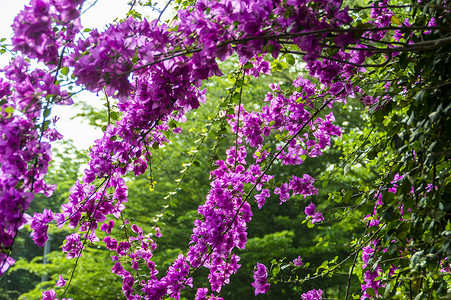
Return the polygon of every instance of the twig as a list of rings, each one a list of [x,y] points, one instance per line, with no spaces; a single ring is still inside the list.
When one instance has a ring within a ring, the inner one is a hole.
[[[321,55],[319,57],[324,59],[342,63],[350,65],[357,67],[365,67],[363,68],[371,67],[375,67],[375,68],[379,67],[383,67],[387,65],[391,60],[392,58],[392,54],[388,52],[388,57],[385,62],[384,62],[380,64],[358,64],[347,61],[342,60],[332,57],[325,56]],[[281,50],[280,53],[286,53],[293,54],[306,55],[307,53],[308,52],[299,51]],[[367,49],[366,51],[372,51]]]
[[[358,255],[360,251],[360,248],[355,254],[355,255],[352,266],[350,270],[348,278],[348,282],[346,291],[345,300],[349,299],[348,298],[351,284],[351,280],[353,272],[353,270],[354,270]],[[369,227],[370,222],[367,222],[367,223],[364,234],[363,235],[360,241],[361,242],[367,231]]]
[[[81,248],[76,260],[76,261],[73,267],[69,281],[65,288],[64,292],[62,293],[61,298],[65,295],[70,286],[72,280],[77,266],[80,258],[81,257],[86,244],[89,239],[89,234],[92,229],[93,223],[95,223],[95,219],[94,220],[90,220],[90,223]],[[102,202],[111,177],[109,177],[108,181],[105,187],[93,213],[91,214],[91,218],[95,218],[96,217],[94,217],[99,207]]]
[[[111,123],[111,111],[110,104],[108,96],[106,92],[106,90],[104,87],[104,92],[106,99],[107,103],[108,117],[107,124],[110,125]]]
[[[342,265],[369,243],[370,243],[379,231],[380,231],[387,226],[386,225],[385,223],[384,225],[380,227],[359,247],[343,260],[339,263],[327,271],[321,274],[311,277],[305,277],[304,279],[283,281],[281,282],[288,283],[304,282],[306,281],[315,279],[323,277],[328,274],[332,272],[336,269]]]
[[[80,15],[83,15],[85,13],[91,8],[95,5],[96,5],[99,0],[95,0],[92,4],[80,13]]]
[[[163,14],[173,0],[169,0],[166,4],[164,8],[161,10],[157,19],[157,24],[159,23]]]
[[[358,255],[360,251],[359,249],[359,251],[355,253],[355,255],[352,266],[349,273],[347,287],[345,296],[345,300],[349,299],[348,298],[351,284],[351,280],[353,272],[357,259]]]
[[[350,8],[347,10],[352,11],[359,11],[369,9],[374,9],[393,8],[409,8],[413,7],[424,8],[435,8],[451,10],[451,8],[446,6],[441,6],[435,5],[437,6],[423,5],[419,5],[412,4],[408,5],[394,5],[374,6],[370,6],[362,7]]]
[[[133,0],[133,1],[130,5],[129,14],[131,12],[136,4],[137,0]]]
[[[242,96],[243,86],[242,87],[241,85],[239,94],[240,96],[238,104],[238,111],[236,129],[235,148],[235,154],[236,158],[234,164],[234,168],[236,173],[236,169],[238,160],[238,147],[239,129],[239,123],[240,119],[241,107]],[[242,71],[242,76],[241,80],[245,81],[244,80],[245,72],[244,67]]]

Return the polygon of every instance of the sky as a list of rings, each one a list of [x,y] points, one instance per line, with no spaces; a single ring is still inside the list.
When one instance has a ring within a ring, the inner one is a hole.
[[[88,125],[87,121],[83,122],[80,118],[70,119],[80,111],[72,106],[62,106],[56,105],[52,110],[52,115],[57,115],[61,118],[56,124],[57,129],[65,138],[69,138],[73,140],[76,147],[81,150],[87,149],[92,145],[94,141],[102,136],[102,132],[98,129],[95,129]],[[128,0],[98,0],[96,4],[89,9],[82,17],[81,21],[83,26],[91,29],[96,28],[100,31],[117,18],[123,18],[129,9]],[[10,38],[12,34],[11,25],[16,15],[23,9],[24,5],[28,5],[29,0],[0,0],[1,7],[0,14],[0,38]],[[74,101],[83,100],[96,107],[101,107],[103,104],[100,96],[87,92],[75,96]],[[7,53],[0,56],[0,69],[7,65],[11,57]],[[86,0],[84,7],[87,7],[95,1],[91,0]],[[151,8],[147,11],[143,11],[142,14],[152,14]]]

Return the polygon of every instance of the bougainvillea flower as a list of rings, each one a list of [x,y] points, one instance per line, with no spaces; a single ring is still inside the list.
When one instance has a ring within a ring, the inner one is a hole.
[[[304,211],[305,211],[306,215],[311,218],[312,223],[320,222],[324,220],[322,213],[318,212],[315,211],[316,207],[315,204],[311,203],[307,206]]]
[[[302,260],[300,256],[299,256],[293,260],[293,264],[297,266],[302,266],[303,264]]]
[[[316,290],[314,289],[312,290],[311,290],[306,293],[301,294],[302,300],[322,300],[322,295],[323,293],[321,289]]]
[[[267,293],[269,289],[269,284],[267,280],[268,273],[267,270],[266,266],[260,263],[257,263],[257,265],[254,271],[254,273],[253,277],[255,281],[251,284],[255,289],[255,295]]]

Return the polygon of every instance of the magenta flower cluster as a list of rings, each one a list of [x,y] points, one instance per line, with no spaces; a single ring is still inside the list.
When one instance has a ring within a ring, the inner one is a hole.
[[[255,268],[253,277],[254,281],[252,285],[255,289],[255,295],[257,295],[261,293],[263,294],[267,292],[268,292],[270,286],[267,279],[268,275],[267,269],[266,266],[260,263],[257,263],[256,268]]]
[[[316,290],[314,289],[307,292],[308,293],[304,293],[301,295],[301,299],[304,300],[322,300],[322,296],[323,292],[321,289]]]

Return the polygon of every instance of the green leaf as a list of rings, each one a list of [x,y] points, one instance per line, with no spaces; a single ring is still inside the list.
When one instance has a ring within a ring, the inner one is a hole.
[[[277,275],[280,271],[281,269],[279,265],[278,265],[274,267],[272,271],[273,275],[276,276],[277,276]]]
[[[119,118],[119,116],[117,112],[115,111],[111,111],[110,116],[111,119],[115,121],[117,121]]]
[[[166,210],[164,213],[165,216],[169,216],[172,217],[174,216],[174,213],[170,210]]]
[[[376,295],[376,293],[374,289],[372,288],[368,288],[367,287],[366,292],[369,296],[371,296],[375,297]]]
[[[50,109],[46,108],[43,113],[43,117],[46,118],[50,115],[51,111]]]
[[[286,62],[290,65],[294,65],[295,63],[295,59],[293,55],[292,54],[288,54],[284,57],[286,58]]]
[[[8,107],[7,107],[4,109],[5,113],[10,113],[11,115],[14,111],[14,108],[10,106]]]
[[[350,190],[348,190],[345,195],[344,194],[343,201],[344,203],[348,203],[351,198],[353,194],[354,193]]]
[[[272,44],[268,45],[266,48],[266,52],[269,53],[273,53],[275,49],[274,45]]]
[[[245,69],[252,69],[254,67],[252,63],[251,62],[247,62],[243,67]]]
[[[344,167],[343,172],[345,176],[348,172],[350,168],[350,165],[348,164],[347,163]]]
[[[48,120],[44,122],[43,125],[43,131],[45,131],[49,128],[50,124],[50,121]]]
[[[69,71],[69,68],[67,67],[63,67],[62,69],[61,67],[60,73],[64,75],[68,75]]]
[[[400,147],[404,145],[403,139],[403,136],[400,134],[395,134],[392,139],[392,147],[395,149],[397,149],[402,148]]]
[[[232,100],[234,100],[239,101],[241,98],[241,93],[237,92],[232,95]]]

